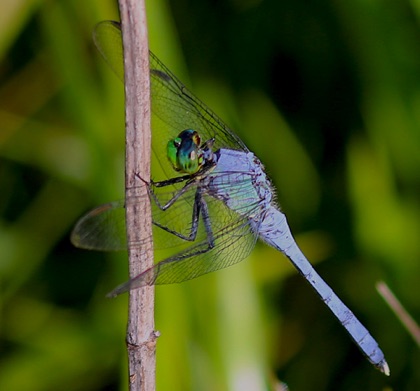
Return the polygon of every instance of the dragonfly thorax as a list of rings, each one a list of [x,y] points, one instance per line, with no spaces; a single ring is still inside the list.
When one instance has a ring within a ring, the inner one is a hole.
[[[198,132],[192,129],[186,129],[179,134],[176,138],[170,140],[167,145],[167,156],[172,166],[176,171],[188,174],[195,174],[207,165],[213,164],[213,155],[212,148],[214,139],[207,140],[205,143],[201,144],[201,138],[198,133]]]

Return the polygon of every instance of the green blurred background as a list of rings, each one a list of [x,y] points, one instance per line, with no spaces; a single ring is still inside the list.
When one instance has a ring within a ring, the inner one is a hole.
[[[420,1],[411,0],[355,1],[157,0],[147,2],[151,49],[243,138],[247,145],[262,159],[278,191],[278,198],[301,248],[327,281],[379,341],[391,368],[391,378],[386,378],[367,362],[322,302],[282,255],[260,243],[247,261],[231,268],[179,285],[156,288],[156,329],[160,331],[157,354],[157,390],[231,391],[275,390],[284,381],[291,390],[420,390],[420,350],[375,290],[375,282],[385,279],[415,319],[420,320]],[[123,197],[124,159],[123,87],[96,52],[90,35],[95,24],[103,19],[119,19],[116,2],[101,0],[2,0],[0,8],[0,391],[89,390],[127,390],[125,336],[127,295],[111,301],[104,295],[128,276],[126,254],[102,254],[74,249],[69,241],[70,230],[80,215],[98,204]]]

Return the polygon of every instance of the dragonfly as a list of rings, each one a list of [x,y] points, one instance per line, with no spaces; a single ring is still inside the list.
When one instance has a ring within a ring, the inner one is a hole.
[[[221,119],[187,89],[179,79],[150,51],[150,69],[152,114],[152,149],[164,179],[156,182],[138,178],[147,185],[149,199],[152,207],[153,239],[156,248],[171,249],[172,255],[164,254],[161,260],[148,269],[114,289],[108,296],[114,297],[130,290],[149,285],[179,283],[236,264],[248,256],[259,239],[283,253],[312,287],[332,312],[370,362],[383,373],[389,376],[389,367],[377,342],[351,311],[340,299],[315,270],[295,242],[284,214],[276,203],[274,189],[259,159],[250,151],[236,134],[227,127]],[[80,248],[95,250],[126,250],[128,245],[125,233],[125,207],[128,202],[146,202],[140,198],[134,200],[118,201],[103,205],[89,212],[78,221],[71,235],[72,244]],[[118,22],[105,21],[98,24],[94,31],[94,42],[105,59],[117,75],[123,80],[123,54],[121,27]],[[141,247],[145,243],[134,243]]]

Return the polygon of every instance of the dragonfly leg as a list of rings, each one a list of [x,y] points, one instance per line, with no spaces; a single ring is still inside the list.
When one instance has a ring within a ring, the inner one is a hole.
[[[192,220],[190,234],[187,236],[182,234],[163,225],[153,220],[153,224],[169,233],[173,234],[181,239],[188,241],[194,241],[196,238],[200,213],[201,206],[200,198],[201,196],[199,191],[197,190],[195,197],[193,208],[192,216]],[[167,210],[159,206],[154,194],[154,199],[156,203],[162,210]]]
[[[194,185],[197,185],[196,181],[192,180],[190,175],[178,177],[158,182],[151,181],[150,183],[146,181],[138,175],[136,176],[147,185],[149,194],[161,211],[165,211],[170,207],[188,190]],[[202,212],[204,226],[206,231],[209,245],[209,249],[214,248],[214,238],[211,226],[208,208],[202,194],[201,188],[198,185],[193,208],[192,221],[190,233],[188,236],[182,234],[165,226],[153,221],[154,225],[186,241],[194,241],[197,235],[200,212]],[[179,183],[190,180],[190,181],[185,184],[183,188],[174,194],[174,195],[166,204],[162,205],[152,188],[152,186],[159,187],[163,187],[172,185],[176,183]]]
[[[197,182],[193,181],[190,181],[185,184],[183,188],[176,192],[171,199],[164,204],[161,203],[152,188],[153,187],[162,187],[169,186],[174,184],[183,182],[192,179],[190,175],[172,178],[167,180],[156,182],[151,181],[149,182],[144,179],[138,174],[135,175],[146,184],[149,195],[154,201],[159,208],[164,211],[174,204],[179,198],[181,196],[188,190]]]
[[[187,182],[184,187],[175,193],[171,199],[164,204],[161,203],[158,198],[156,194],[151,187],[153,185],[149,185],[148,190],[149,194],[153,199],[157,206],[163,211],[165,211],[170,207],[187,191],[193,186],[197,184],[194,182]]]
[[[156,187],[163,187],[186,181],[189,181],[187,180],[191,179],[191,175],[183,175],[185,176],[171,178],[171,179],[155,182],[152,180],[150,183],[150,185],[152,185]]]
[[[197,235],[200,213],[202,214],[203,221],[204,225],[207,235],[207,240],[209,244],[209,249],[214,248],[214,238],[213,233],[211,228],[211,224],[207,204],[204,199],[200,188],[198,188],[196,192],[194,201],[192,217],[190,234],[187,236],[180,233],[165,226],[153,221],[153,224],[169,233],[173,234],[181,239],[192,242],[195,241]]]
[[[204,226],[207,234],[207,238],[209,245],[209,249],[213,248],[215,245],[213,231],[212,231],[210,218],[207,204],[201,193],[198,189],[197,193],[200,193],[200,201]]]
[[[163,187],[186,181],[190,179],[191,179],[191,175],[186,175],[178,177],[176,177],[166,180],[162,181],[158,181],[156,182],[152,180],[148,181],[142,177],[141,178],[140,174],[136,173],[135,176],[142,181],[145,185],[149,187],[153,186],[158,187]]]

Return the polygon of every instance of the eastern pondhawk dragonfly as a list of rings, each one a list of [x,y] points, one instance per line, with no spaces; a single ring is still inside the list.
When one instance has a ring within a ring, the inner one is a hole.
[[[152,109],[154,116],[152,122],[152,148],[166,179],[159,182],[146,182],[150,199],[152,203],[153,239],[157,247],[173,247],[175,254],[165,258],[129,281],[117,287],[109,296],[116,296],[126,291],[148,285],[178,283],[230,266],[246,258],[259,238],[287,256],[299,272],[311,285],[337,318],[370,362],[385,374],[389,374],[389,367],[377,343],[362,324],[317,273],[298,247],[290,231],[285,216],[279,209],[274,200],[274,190],[261,162],[227,126],[183,85],[158,59],[154,54],[150,52],[150,70]],[[124,202],[120,201],[98,207],[79,220],[72,233],[72,241],[77,247],[98,250],[118,250],[127,249]],[[123,64],[121,30],[118,22],[104,21],[95,27],[94,40],[100,52],[119,77],[123,79]],[[138,199],[128,202],[143,202]]]

